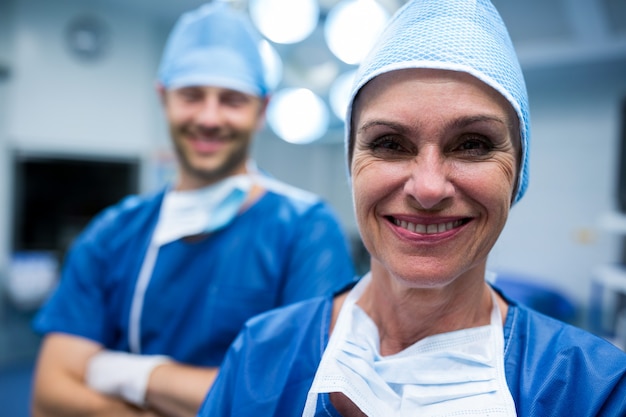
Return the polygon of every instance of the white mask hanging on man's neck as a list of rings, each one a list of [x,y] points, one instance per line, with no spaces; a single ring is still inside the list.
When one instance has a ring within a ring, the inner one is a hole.
[[[249,174],[227,177],[218,183],[198,190],[182,191],[169,191],[164,198],[158,223],[153,235],[153,244],[160,246],[184,237],[207,233],[220,229],[230,223],[238,213],[252,187],[252,179]]]

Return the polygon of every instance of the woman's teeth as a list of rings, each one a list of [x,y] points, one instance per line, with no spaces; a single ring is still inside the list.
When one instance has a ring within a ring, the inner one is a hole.
[[[394,219],[394,224],[400,227],[415,233],[428,234],[441,233],[452,229],[461,225],[463,220],[458,220],[449,222],[434,224],[417,224],[401,220]]]

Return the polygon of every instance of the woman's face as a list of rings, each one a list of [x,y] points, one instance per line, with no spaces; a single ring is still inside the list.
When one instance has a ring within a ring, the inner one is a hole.
[[[473,268],[485,265],[487,257],[505,224],[514,192],[519,146],[517,118],[510,105],[500,94],[468,74],[443,70],[407,69],[380,75],[368,83],[361,91],[354,104],[352,123],[354,145],[351,169],[355,210],[362,237],[376,265],[380,266],[410,287],[425,288],[443,287]]]

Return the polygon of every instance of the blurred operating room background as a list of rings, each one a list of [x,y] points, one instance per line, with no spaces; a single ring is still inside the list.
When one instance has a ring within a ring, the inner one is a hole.
[[[66,248],[92,215],[128,193],[154,190],[171,176],[173,160],[166,129],[154,88],[156,68],[165,39],[179,13],[202,4],[201,0],[0,0],[0,239],[0,415],[26,416],[30,375],[39,340],[30,329],[30,320],[55,283]],[[626,272],[621,268],[626,260],[626,170],[622,147],[626,140],[626,0],[494,0],[508,26],[526,76],[530,97],[532,131],[530,188],[525,198],[516,206],[490,261],[512,295],[546,312],[602,335],[623,347],[626,340]],[[265,35],[268,60],[277,88],[267,123],[253,149],[259,164],[277,177],[322,195],[334,206],[352,239],[359,270],[364,271],[367,261],[356,231],[344,159],[342,118],[346,86],[372,34],[404,0],[285,0],[238,0],[231,3],[249,12]],[[278,32],[283,22],[297,33]],[[332,21],[345,30],[332,29]]]

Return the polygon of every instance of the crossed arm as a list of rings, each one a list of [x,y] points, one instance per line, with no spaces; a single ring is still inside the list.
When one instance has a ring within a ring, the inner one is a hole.
[[[164,417],[195,416],[207,392],[217,375],[218,368],[204,368],[189,366],[171,361],[159,365],[150,373],[143,407],[138,407],[117,396],[103,394],[91,388],[86,382],[86,378],[89,361],[97,354],[103,351],[103,347],[99,344],[84,338],[58,333],[53,333],[45,337],[41,347],[35,373],[32,407],[32,417],[71,417],[75,416],[88,417],[112,416],[121,417]]]

